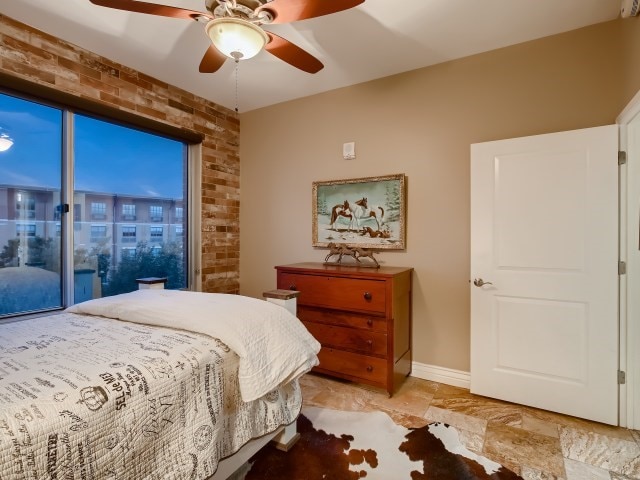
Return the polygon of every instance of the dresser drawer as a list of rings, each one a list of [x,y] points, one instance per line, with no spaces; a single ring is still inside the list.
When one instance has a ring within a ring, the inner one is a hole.
[[[353,313],[335,310],[331,310],[305,306],[298,306],[297,315],[301,320],[334,325],[352,327],[369,331],[387,333],[387,321],[385,317],[370,315]]]
[[[316,275],[307,275],[282,272],[278,277],[278,288],[301,291],[298,297],[298,305],[312,305],[332,308],[379,313],[384,314],[386,306],[385,301],[385,282],[376,280]]]
[[[387,379],[387,368],[385,359],[373,357],[369,357],[359,354],[339,350],[328,347],[322,347],[318,355],[320,363],[316,370],[336,373],[365,379],[371,382],[381,383],[385,383]]]
[[[317,340],[324,346],[332,347],[359,352],[370,355],[386,356],[387,350],[387,337],[385,334],[350,328],[307,322],[302,322],[311,334]]]

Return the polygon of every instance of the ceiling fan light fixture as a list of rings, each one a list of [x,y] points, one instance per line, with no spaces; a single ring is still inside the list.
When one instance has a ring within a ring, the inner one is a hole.
[[[252,58],[262,50],[269,40],[267,34],[258,26],[252,23],[242,19],[230,17],[212,19],[205,27],[206,32],[215,47],[223,54],[237,61]]]
[[[0,152],[2,152],[6,151],[12,147],[14,143],[12,139],[7,135],[3,133],[1,134],[0,135]]]

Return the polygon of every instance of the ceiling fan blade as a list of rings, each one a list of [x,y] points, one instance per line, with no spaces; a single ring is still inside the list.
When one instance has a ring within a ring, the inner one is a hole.
[[[324,66],[318,59],[296,45],[285,39],[271,32],[266,32],[270,39],[269,43],[265,46],[265,50],[289,64],[308,73],[316,73],[321,70]]]
[[[194,19],[200,16],[204,16],[210,18],[214,18],[207,13],[151,3],[131,0],[90,0],[90,2],[96,5],[110,8],[132,12],[148,14],[167,17],[185,19]]]
[[[226,56],[221,53],[212,45],[210,45],[204,55],[201,61],[199,68],[199,73],[213,73],[217,71],[223,64],[227,58]]]
[[[274,18],[271,24],[280,24],[318,17],[346,10],[362,4],[365,0],[273,0],[255,9],[257,13],[264,10],[269,12]]]

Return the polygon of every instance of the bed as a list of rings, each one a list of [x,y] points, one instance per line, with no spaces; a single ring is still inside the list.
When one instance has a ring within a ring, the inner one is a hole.
[[[149,289],[85,302],[54,315],[0,325],[0,480],[35,479],[190,479],[225,478],[236,467],[217,468],[252,439],[264,439],[295,421],[301,407],[301,393],[297,378],[317,364],[319,345],[290,312],[276,304],[243,296]]]

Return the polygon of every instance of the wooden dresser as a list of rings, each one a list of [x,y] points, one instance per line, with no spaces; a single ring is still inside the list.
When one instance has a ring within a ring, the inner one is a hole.
[[[291,265],[277,266],[277,289],[299,290],[297,315],[309,331],[323,345],[319,354],[320,364],[313,371],[384,388],[390,396],[411,370],[411,286],[412,268],[389,267],[373,268],[326,266],[320,263],[300,263]]]

